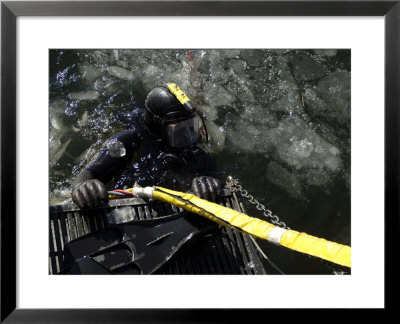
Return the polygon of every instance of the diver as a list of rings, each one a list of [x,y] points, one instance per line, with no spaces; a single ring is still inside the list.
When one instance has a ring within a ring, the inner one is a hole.
[[[156,87],[148,93],[143,110],[134,116],[133,125],[130,129],[117,133],[109,139],[95,157],[75,179],[72,186],[72,199],[81,208],[93,208],[104,202],[108,202],[107,187],[111,186],[115,189],[123,189],[130,188],[136,183],[141,186],[163,186],[170,189],[186,191],[190,188],[193,193],[201,198],[215,202],[221,190],[221,184],[213,155],[200,146],[208,141],[207,129],[203,118],[183,91],[174,82],[164,86]]]

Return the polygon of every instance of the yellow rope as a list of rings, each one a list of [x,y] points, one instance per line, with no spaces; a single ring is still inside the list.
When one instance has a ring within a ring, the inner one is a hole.
[[[258,238],[270,241],[293,250],[326,260],[347,267],[351,267],[351,247],[292,230],[286,230],[269,223],[260,219],[254,218],[229,208],[202,199],[192,194],[179,192],[155,186],[152,196],[156,199],[166,202],[193,213],[201,215],[222,225],[236,229]]]

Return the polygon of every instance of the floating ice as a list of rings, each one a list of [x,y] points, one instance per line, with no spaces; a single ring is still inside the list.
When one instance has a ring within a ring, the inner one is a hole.
[[[50,102],[49,109],[49,115],[50,125],[55,129],[60,131],[66,128],[65,127],[63,120],[63,116],[64,118],[65,116],[64,112],[66,104],[65,100],[55,100],[57,101]]]
[[[110,141],[106,144],[108,151],[108,152],[112,157],[116,157],[117,158],[122,157],[126,155],[126,151],[125,147],[122,142],[121,142],[117,140],[115,141]]]
[[[294,76],[299,82],[303,82],[317,80],[323,77],[328,74],[329,70],[327,66],[322,63],[318,62],[311,54],[304,51],[295,51],[291,53],[290,52],[289,57],[290,65]]]
[[[324,165],[327,166],[328,169],[333,172],[338,171],[341,166],[342,162],[340,158],[341,157],[335,156],[328,156],[324,161]]]
[[[217,151],[221,151],[224,149],[225,141],[225,136],[224,129],[213,122],[209,121],[206,123],[207,129],[207,131],[211,140],[211,144],[214,150]]]
[[[99,98],[99,94],[97,91],[93,90],[88,90],[90,91],[74,92],[73,92],[69,94],[69,98],[75,100],[95,100]]]
[[[91,82],[95,80],[99,77],[101,76],[102,72],[92,64],[85,64],[80,66],[80,72],[82,75],[84,79]]]
[[[239,58],[241,51],[236,49],[228,49],[226,50],[222,50],[222,55],[227,58]]]
[[[247,65],[249,65],[253,67],[259,67],[263,65],[265,56],[265,51],[255,49],[257,50],[253,50],[249,51],[244,50],[240,52],[240,57],[245,61]]]
[[[66,151],[72,140],[73,139],[67,139],[66,143],[61,143],[61,139],[52,139],[54,140],[50,140],[49,154],[50,158],[49,163],[50,168],[54,167],[57,163],[62,157]]]
[[[333,49],[317,49],[313,52],[320,56],[325,57],[333,57],[337,55],[338,51],[339,50]]]
[[[211,105],[199,105],[195,108],[204,114],[207,120],[211,121],[215,121],[218,117],[218,109],[210,106]]]
[[[78,119],[78,125],[81,126],[81,127],[86,125],[88,120],[88,111],[86,110],[82,115],[80,119],[79,121]]]
[[[232,72],[236,74],[237,75],[241,75],[245,74],[247,68],[247,64],[246,61],[239,59],[232,59],[228,61],[229,66]]]
[[[112,66],[108,68],[108,72],[110,75],[123,80],[127,80],[130,81],[135,79],[135,74],[131,71],[127,69],[117,66]]]
[[[268,131],[268,136],[271,140],[280,159],[289,165],[299,170],[306,168],[316,168],[322,170],[325,166],[331,172],[337,172],[341,165],[341,161],[339,149],[330,144],[323,139],[313,130],[299,118],[292,118],[281,121],[277,127]]]
[[[308,158],[314,150],[314,146],[312,142],[311,142],[305,138],[305,139],[293,141],[289,148],[288,148],[287,152],[289,156],[297,157],[301,159]]]
[[[155,65],[148,65],[143,71],[143,75],[148,78],[153,77],[159,77],[159,76],[164,74],[164,70],[159,67]]]
[[[225,106],[231,104],[235,101],[235,96],[233,95],[229,92],[223,87],[215,84],[207,84],[204,91],[204,101],[213,107]]]
[[[351,104],[350,73],[346,71],[337,71],[331,73],[327,76],[319,81],[317,86],[312,88],[307,88],[304,94],[304,98],[309,114],[313,117],[319,118],[326,121],[336,121],[342,124],[348,124],[350,121],[351,111],[350,106]]]

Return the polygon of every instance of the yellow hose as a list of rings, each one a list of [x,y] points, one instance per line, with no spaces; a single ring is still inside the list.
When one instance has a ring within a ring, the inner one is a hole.
[[[241,231],[245,233],[274,243],[288,248],[344,266],[351,267],[351,247],[292,230],[287,230],[276,226],[260,219],[254,218],[229,208],[202,199],[192,194],[179,192],[159,187],[155,187],[152,191],[152,198],[166,202],[193,213],[201,215],[222,225]]]

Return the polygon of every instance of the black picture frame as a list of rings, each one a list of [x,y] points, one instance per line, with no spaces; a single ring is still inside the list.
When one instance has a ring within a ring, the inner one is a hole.
[[[398,235],[399,225],[399,170],[399,147],[400,55],[400,1],[267,1],[259,1],[79,1],[2,1],[1,6],[1,243],[1,322],[12,323],[75,323],[98,322],[106,323],[145,322],[169,322],[182,323],[205,322],[235,322],[239,315],[249,315],[248,310],[210,309],[76,309],[16,309],[17,294],[16,289],[16,182],[17,177],[16,136],[17,127],[16,122],[16,43],[17,37],[16,22],[17,16],[251,16],[383,16],[385,21],[385,179],[385,309],[390,309],[394,303],[390,300],[390,290],[397,281],[389,265],[392,256],[398,254],[391,250],[391,240]],[[251,319],[264,314],[257,314],[264,310],[251,310]],[[373,264],[365,271],[373,271]]]

